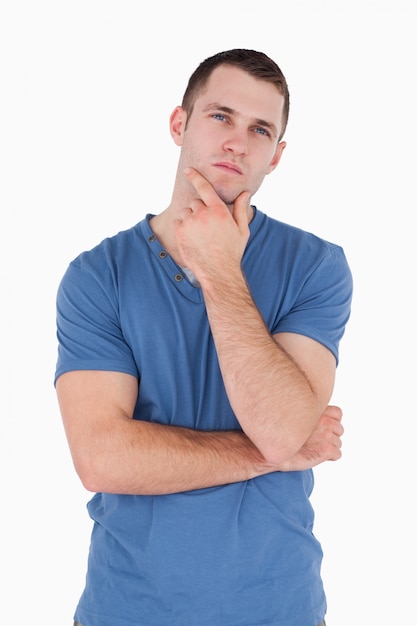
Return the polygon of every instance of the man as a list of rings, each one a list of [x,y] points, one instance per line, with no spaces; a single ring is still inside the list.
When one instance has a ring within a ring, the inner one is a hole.
[[[289,105],[288,87],[280,68],[263,53],[239,49],[220,53],[202,62],[190,79],[182,104],[174,109],[170,119],[171,136],[181,150],[170,206],[79,256],[70,265],[60,285],[57,300],[59,352],[55,386],[75,467],[85,487],[95,493],[87,508],[94,522],[85,588],[74,617],[82,626],[258,626],[316,626],[324,621],[326,602],[320,575],[322,550],[312,531],[313,513],[309,500],[313,484],[312,468],[323,461],[341,458],[342,410],[328,405],[333,389],[340,341],[349,316],[352,287],[351,276],[342,248],[268,217],[249,202],[266,176],[276,168],[283,152]]]

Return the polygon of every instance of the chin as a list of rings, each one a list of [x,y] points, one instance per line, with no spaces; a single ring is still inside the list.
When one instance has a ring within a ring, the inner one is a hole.
[[[234,192],[224,186],[220,185],[213,185],[214,189],[221,200],[226,204],[232,206],[242,190],[237,192]]]

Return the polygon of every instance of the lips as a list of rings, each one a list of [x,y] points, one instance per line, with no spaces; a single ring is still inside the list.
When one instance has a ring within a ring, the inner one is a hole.
[[[213,164],[215,168],[216,167],[228,172],[237,174],[241,175],[242,173],[241,169],[234,163],[232,162],[224,161],[220,161],[222,162],[217,162]]]

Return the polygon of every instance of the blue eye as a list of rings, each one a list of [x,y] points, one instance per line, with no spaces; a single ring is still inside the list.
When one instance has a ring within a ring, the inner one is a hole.
[[[256,129],[255,127],[255,132],[259,134],[265,135],[266,136],[270,136],[270,134],[266,129],[261,127],[257,127]]]
[[[212,116],[213,118],[218,119],[224,121],[226,118],[227,117],[223,114],[219,113],[214,113]]]

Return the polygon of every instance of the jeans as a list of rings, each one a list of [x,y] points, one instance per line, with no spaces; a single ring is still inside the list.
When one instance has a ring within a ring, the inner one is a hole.
[[[317,624],[317,626],[326,626],[326,623],[323,619],[323,621],[319,623],[321,624]],[[81,626],[83,625],[79,623],[81,622],[74,622],[74,626]]]

